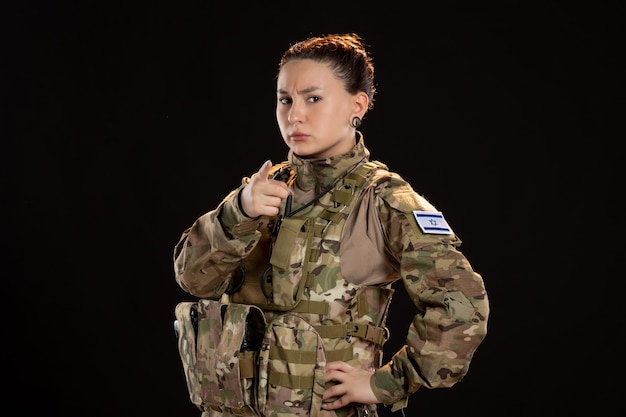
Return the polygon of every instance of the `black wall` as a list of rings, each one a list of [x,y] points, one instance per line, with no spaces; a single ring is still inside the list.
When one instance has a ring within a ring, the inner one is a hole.
[[[619,63],[625,7],[615,2],[594,2],[592,6],[574,6],[567,2],[422,2],[407,4],[257,2],[248,4],[193,1],[9,3],[2,13],[2,207],[4,222],[4,392],[4,416],[200,416],[189,401],[172,326],[174,305],[192,299],[174,283],[171,252],[183,230],[268,159],[280,161],[287,155],[274,118],[274,78],[280,53],[292,43],[309,35],[355,31],[367,39],[377,66],[378,96],[362,127],[368,148],[440,208],[464,242],[462,249],[485,280],[492,307],[489,333],[463,382],[448,390],[420,390],[410,400],[406,416],[504,415],[509,412],[551,414],[568,405],[598,412],[607,411],[622,373],[618,344],[621,271],[616,217],[612,216],[621,187],[617,180],[620,153],[613,144],[624,138],[615,121],[624,120],[623,69]],[[389,322],[395,340],[388,345],[388,356],[403,342],[410,303],[399,288]]]

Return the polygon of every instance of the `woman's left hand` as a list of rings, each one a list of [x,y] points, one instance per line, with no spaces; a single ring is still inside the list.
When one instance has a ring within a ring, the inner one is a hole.
[[[336,384],[325,390],[322,398],[323,402],[322,408],[325,410],[333,410],[338,409],[352,403],[363,404],[376,404],[381,402],[376,397],[373,392],[370,385],[370,381],[373,371],[364,370],[353,367],[345,362],[335,361],[327,364],[326,371],[325,382],[333,382]]]

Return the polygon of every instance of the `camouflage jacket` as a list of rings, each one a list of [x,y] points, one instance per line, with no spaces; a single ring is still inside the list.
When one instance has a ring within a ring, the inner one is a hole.
[[[324,265],[334,269],[352,288],[371,287],[390,289],[394,281],[401,280],[415,305],[415,314],[407,334],[406,344],[389,361],[372,374],[371,385],[377,398],[384,404],[405,405],[407,397],[423,385],[429,388],[450,387],[465,377],[474,352],[486,335],[489,305],[482,278],[458,249],[461,242],[434,207],[397,174],[386,170],[384,175],[364,191],[343,225],[334,265]],[[269,259],[257,259],[255,248],[268,236],[262,231],[278,219],[252,219],[245,216],[238,203],[239,192],[251,179],[245,176],[240,186],[223,199],[217,208],[199,217],[182,235],[174,250],[175,279],[186,292],[200,298],[213,298],[224,293],[244,262],[254,278],[266,267]],[[302,159],[292,153],[288,156],[289,165],[296,171],[292,184],[293,210],[297,210],[313,200],[313,207],[324,204],[324,198],[317,198],[341,176],[369,159],[370,154],[361,139],[350,153],[336,157],[318,160]],[[320,291],[314,297],[321,298],[326,294],[331,305],[337,303],[337,294]],[[442,228],[429,228],[427,221],[438,220]],[[387,319],[384,313],[380,325]]]

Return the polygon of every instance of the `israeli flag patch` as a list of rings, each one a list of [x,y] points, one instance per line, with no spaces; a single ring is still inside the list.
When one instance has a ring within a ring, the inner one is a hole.
[[[440,212],[431,212],[414,210],[413,214],[420,228],[424,234],[434,234],[451,235],[452,233],[451,229],[447,223],[442,213]]]

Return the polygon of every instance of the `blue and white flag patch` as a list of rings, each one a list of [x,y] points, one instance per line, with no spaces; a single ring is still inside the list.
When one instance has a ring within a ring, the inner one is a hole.
[[[439,234],[448,235],[452,234],[451,228],[447,223],[442,213],[440,212],[431,212],[414,210],[413,214],[420,228],[424,234]]]

